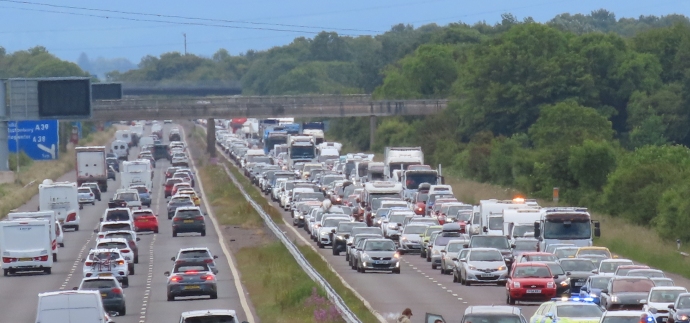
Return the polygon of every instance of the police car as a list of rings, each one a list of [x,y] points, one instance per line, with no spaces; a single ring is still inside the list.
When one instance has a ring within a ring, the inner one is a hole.
[[[554,322],[563,323],[598,323],[603,315],[603,310],[595,303],[593,298],[567,297],[555,298],[540,305],[540,306],[530,320],[530,323],[550,323]]]

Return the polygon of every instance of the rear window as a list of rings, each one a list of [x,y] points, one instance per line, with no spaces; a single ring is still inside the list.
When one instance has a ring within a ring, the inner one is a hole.
[[[185,251],[181,252],[179,258],[181,259],[202,258],[210,258],[210,255],[208,251],[204,250],[194,250],[190,251]]]
[[[173,272],[177,272],[196,271],[209,271],[209,268],[207,264],[197,264],[195,263],[194,265],[186,264],[176,264],[174,269]]]
[[[92,193],[90,189],[88,188],[79,188],[78,191],[80,193]]]
[[[179,210],[176,214],[175,216],[179,217],[183,217],[188,218],[197,216],[201,215],[201,212],[198,210]]]
[[[211,316],[206,316],[186,318],[183,322],[184,323],[231,323],[235,322],[233,317],[229,315],[213,315]]]
[[[106,221],[130,221],[129,212],[122,210],[118,210],[116,211],[108,211],[107,215],[106,216]]]
[[[148,193],[148,189],[146,187],[140,186],[142,187],[134,187],[138,192],[139,193]]]
[[[126,223],[121,223],[123,224],[107,224],[102,226],[102,231],[108,231],[127,230],[131,230],[131,226],[130,225]]]
[[[112,249],[116,248],[117,249],[121,249],[128,248],[128,246],[126,243],[120,242],[102,242],[97,245],[97,248],[104,249]]]
[[[88,280],[83,282],[80,287],[81,290],[95,290],[108,288],[112,288],[117,286],[114,279],[99,279],[97,280]]]
[[[108,238],[123,238],[128,240],[132,240],[133,238],[130,234],[126,233],[113,233],[109,234],[106,234],[105,237]]]
[[[95,253],[89,254],[88,259],[91,260],[95,261],[104,260],[114,260],[119,258],[119,253],[115,252],[97,252],[99,253]]]
[[[133,217],[136,219],[143,216],[156,216],[151,212],[135,212],[134,214],[133,212]]]
[[[137,200],[138,195],[134,193],[119,193],[116,199],[118,199],[126,201],[133,201]]]

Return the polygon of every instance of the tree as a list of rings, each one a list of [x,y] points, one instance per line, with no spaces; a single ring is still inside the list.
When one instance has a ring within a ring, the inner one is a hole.
[[[566,148],[570,146],[581,144],[584,140],[611,140],[613,133],[610,122],[595,110],[591,108],[583,107],[572,101],[566,101],[553,105],[545,106],[541,109],[541,113],[538,120],[529,128],[529,134],[531,139],[537,148]]]

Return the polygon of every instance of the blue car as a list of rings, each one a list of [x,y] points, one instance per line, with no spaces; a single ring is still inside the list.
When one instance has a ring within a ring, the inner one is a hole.
[[[138,185],[130,187],[137,190],[141,201],[142,206],[145,206],[150,207],[152,202],[151,194],[146,186],[142,185]]]
[[[600,295],[602,290],[605,289],[609,282],[613,276],[606,276],[595,275],[588,277],[586,281],[582,287],[581,286],[579,297],[591,297],[596,305],[600,305]]]

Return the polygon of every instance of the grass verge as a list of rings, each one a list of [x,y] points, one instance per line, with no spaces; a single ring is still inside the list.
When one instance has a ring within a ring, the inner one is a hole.
[[[214,212],[220,224],[238,226],[244,229],[254,229],[263,227],[263,221],[258,215],[254,216],[247,216],[255,211],[250,203],[246,201],[237,187],[229,180],[218,180],[221,179],[227,179],[227,175],[222,167],[218,165],[207,165],[199,168],[200,178],[204,184],[205,192],[209,201],[212,205]]]
[[[14,209],[18,208],[29,200],[38,193],[38,186],[45,179],[50,179],[55,180],[74,169],[74,165],[76,158],[73,148],[68,148],[67,152],[60,154],[58,160],[50,161],[36,161],[27,167],[22,167],[19,172],[15,177],[15,182],[0,185],[0,214],[5,215]],[[90,145],[104,145],[112,139],[115,131],[115,127],[111,127],[101,132],[93,133],[79,142],[79,146]]]
[[[686,278],[690,278],[690,257],[684,257],[679,253],[675,244],[661,239],[652,228],[634,225],[622,219],[595,212],[591,216],[601,223],[602,236],[595,239],[595,244],[609,248],[612,252],[629,259],[649,265],[670,273],[678,274]],[[492,198],[503,199],[510,199],[519,194],[517,190],[455,177],[446,176],[446,183],[452,186],[454,192],[459,199],[466,203],[478,204],[479,200]],[[554,206],[559,204],[546,200],[539,200],[539,204],[543,206]],[[690,253],[690,248],[682,246],[681,251]]]

